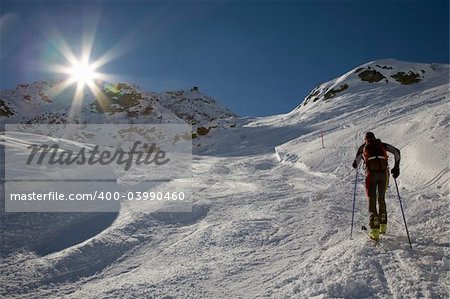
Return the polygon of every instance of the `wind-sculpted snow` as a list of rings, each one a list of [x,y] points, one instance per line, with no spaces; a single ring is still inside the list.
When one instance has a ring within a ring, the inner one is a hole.
[[[6,297],[127,298],[442,298],[448,298],[449,240],[448,200],[449,196],[448,107],[449,97],[448,66],[404,63],[392,60],[370,62],[360,68],[370,67],[380,72],[389,82],[363,82],[353,70],[342,77],[323,84],[330,90],[348,83],[348,88],[336,93],[327,100],[319,100],[300,107],[287,114],[268,117],[233,119],[234,126],[225,125],[209,132],[194,148],[192,180],[174,180],[166,186],[191,185],[193,197],[192,210],[179,213],[166,212],[162,203],[144,211],[130,205],[122,205],[113,222],[75,244],[58,238],[40,233],[39,227],[29,227],[27,232],[48,243],[35,243],[26,234],[20,246],[9,248],[1,263],[1,295]],[[414,250],[410,250],[395,188],[392,181],[387,192],[388,232],[376,247],[359,228],[368,222],[365,194],[363,169],[359,169],[356,193],[355,226],[350,240],[350,226],[356,173],[351,164],[366,131],[373,131],[378,138],[399,148],[402,154],[398,184]],[[391,75],[412,70],[426,70],[419,82],[406,85],[396,81]],[[65,234],[78,233],[74,225],[59,219],[52,226]],[[19,239],[20,224],[16,221],[17,229],[8,228],[9,238]],[[145,177],[145,172],[136,173],[137,178]],[[26,224],[27,215],[20,214]]]

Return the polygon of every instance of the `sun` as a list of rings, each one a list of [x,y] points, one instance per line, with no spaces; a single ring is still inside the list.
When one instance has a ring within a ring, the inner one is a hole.
[[[61,51],[66,58],[66,65],[55,64],[48,68],[54,72],[60,73],[65,75],[66,79],[60,82],[52,88],[53,95],[58,95],[71,86],[75,85],[76,86],[69,115],[69,119],[74,118],[76,114],[81,111],[83,100],[87,94],[85,92],[86,87],[90,91],[101,108],[105,109],[108,105],[109,100],[102,90],[102,82],[112,78],[109,74],[101,73],[96,70],[103,65],[97,61],[90,63],[90,47],[82,53],[81,58],[77,58],[68,47],[64,47]]]
[[[95,72],[95,67],[87,61],[85,60],[77,60],[72,63],[72,64],[68,69],[68,75],[69,73],[71,79],[79,84],[82,84],[91,83],[97,76]]]

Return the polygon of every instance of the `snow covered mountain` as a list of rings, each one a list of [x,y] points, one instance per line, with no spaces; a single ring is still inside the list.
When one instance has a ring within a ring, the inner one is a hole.
[[[343,94],[354,94],[363,91],[369,91],[379,89],[380,85],[391,92],[398,91],[398,93],[407,94],[411,92],[411,88],[405,88],[405,85],[418,85],[422,87],[425,83],[428,86],[435,84],[437,85],[447,82],[444,75],[447,70],[447,66],[438,64],[425,64],[401,62],[391,59],[385,59],[367,63],[348,72],[342,76],[336,79],[320,85],[314,88],[297,109],[307,105],[311,106],[318,101],[326,101]]]
[[[197,128],[204,132],[212,128],[221,127],[231,118],[237,116],[222,106],[212,98],[196,90],[192,91],[179,91],[159,93],[142,91],[139,86],[123,83],[110,84],[102,83],[102,95],[95,97],[87,88],[82,92],[80,104],[74,99],[75,85],[64,90],[62,82],[46,81],[40,81],[29,84],[20,84],[13,90],[0,90],[0,119],[5,123],[53,124],[82,123],[119,124],[124,123],[149,124],[187,123],[193,126],[194,134],[198,136]]]
[[[62,213],[1,213],[2,251],[0,295],[13,298],[37,297],[96,298],[312,298],[447,298],[448,294],[450,220],[448,216],[449,194],[449,65],[410,63],[388,59],[370,62],[349,71],[340,77],[319,85],[291,113],[259,118],[236,118],[216,130],[211,130],[194,152],[193,212],[174,213],[134,211],[124,203],[118,213]],[[375,248],[358,228],[368,222],[362,169],[357,175],[351,166],[357,148],[363,141],[364,132],[371,130],[384,141],[398,147],[402,154],[398,182],[414,250],[409,249],[395,187],[391,181],[387,194],[388,233]],[[216,120],[229,114],[217,106],[209,110],[203,106],[208,97],[197,97],[192,91],[154,95],[155,117],[166,111],[193,124],[208,127],[212,114]],[[12,94],[2,92],[2,114],[22,120],[15,111],[25,111],[25,106],[12,105]],[[353,238],[349,239],[355,176],[356,180],[356,206]],[[14,145],[18,151],[24,150],[32,138],[49,138],[44,136],[31,136]],[[179,106],[183,102],[188,102],[192,110]],[[42,95],[40,107],[47,107]]]

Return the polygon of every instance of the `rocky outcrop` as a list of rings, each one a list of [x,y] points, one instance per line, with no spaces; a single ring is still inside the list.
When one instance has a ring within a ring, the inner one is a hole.
[[[384,75],[379,72],[375,70],[367,69],[358,74],[359,78],[363,81],[367,82],[372,83],[378,82],[386,78]]]
[[[399,72],[393,75],[390,76],[396,80],[396,81],[406,85],[420,82],[420,75],[411,71],[407,73],[403,72]]]
[[[325,100],[327,100],[333,97],[337,94],[347,89],[348,89],[349,85],[348,84],[344,84],[337,88],[328,90],[324,95]]]
[[[103,93],[106,97],[106,101],[102,98],[98,97],[96,101],[91,104],[91,108],[95,111],[101,113],[105,113],[112,114],[122,112],[127,112],[128,117],[135,117],[139,114],[134,111],[130,110],[130,108],[138,106],[144,98],[136,89],[125,83],[118,83],[114,85],[106,84],[103,89]],[[146,109],[147,114],[149,112],[148,107]]]
[[[15,113],[14,109],[9,106],[9,105],[10,104],[3,100],[0,100],[0,117],[10,117],[14,115]]]
[[[68,118],[66,113],[52,112],[45,112],[40,115],[34,117],[30,119],[25,122],[27,124],[64,124],[68,123]],[[78,119],[73,119],[72,118],[71,123],[78,123]]]
[[[305,99],[303,103],[303,105],[307,105],[308,103],[311,99],[315,102],[320,99],[318,97],[322,90],[321,90],[320,86],[316,86]]]
[[[305,106],[306,105],[312,100],[313,103],[321,99],[328,100],[332,98],[341,92],[349,88],[349,84],[343,84],[336,88],[329,88],[327,91],[327,88],[321,85],[318,86],[311,91],[311,92],[305,99],[301,105]]]

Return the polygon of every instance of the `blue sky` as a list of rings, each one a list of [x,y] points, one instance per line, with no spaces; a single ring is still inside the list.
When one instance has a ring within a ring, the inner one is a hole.
[[[407,61],[449,63],[449,0],[405,1],[232,1],[195,1],[191,2],[171,1],[73,1],[12,1],[0,0],[0,88],[14,88],[17,84],[61,76],[43,70],[42,65],[63,61],[55,46],[55,36],[61,35],[75,54],[79,55],[82,36],[95,31],[95,39],[91,55],[93,60],[112,49],[116,49],[117,57],[102,67],[100,71],[117,75],[120,80],[136,83],[148,91],[187,89],[194,85],[240,115],[259,116],[289,112],[318,84],[332,79],[361,64],[380,58],[393,58]]]

